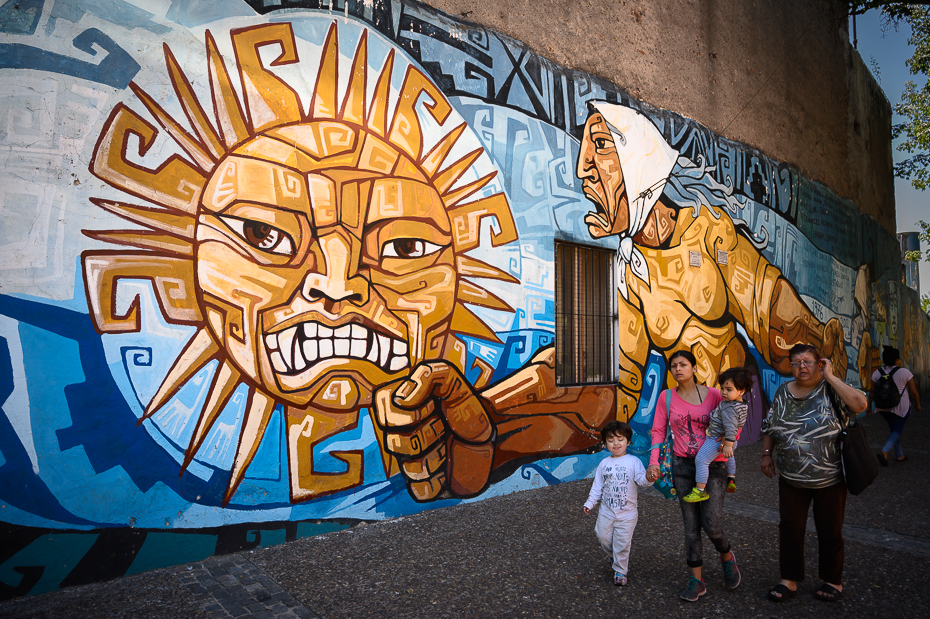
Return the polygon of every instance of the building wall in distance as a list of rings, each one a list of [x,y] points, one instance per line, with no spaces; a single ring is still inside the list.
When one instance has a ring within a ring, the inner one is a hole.
[[[512,36],[539,54],[560,65],[607,79],[638,99],[695,120],[719,135],[757,148],[768,156],[795,166],[808,178],[822,182],[894,234],[895,224],[891,142],[891,107],[878,84],[849,42],[848,19],[839,4],[817,0],[788,0],[777,2],[649,0],[508,0],[502,3],[479,0],[430,0],[429,4],[445,12]]]
[[[503,33],[409,2],[326,3],[225,0],[155,4],[147,11],[119,1],[4,3],[0,29],[0,336],[0,598],[38,593],[261,546],[535,487],[587,478],[602,457],[598,430],[611,419],[627,420],[636,431],[630,451],[646,459],[653,414],[661,390],[675,385],[666,368],[673,352],[686,347],[698,358],[697,379],[711,386],[726,367],[745,364],[756,377],[743,442],[756,441],[767,404],[788,377],[787,348],[799,341],[817,344],[844,380],[866,389],[883,345],[896,345],[924,391],[930,371],[930,323],[914,292],[901,284],[899,242],[832,182],[805,167],[843,168],[870,155],[843,137],[852,106],[839,94],[856,73],[842,52],[792,55],[797,79],[772,77],[786,89],[821,76],[832,95],[795,93],[746,110],[730,127],[689,107],[716,77],[721,87],[739,80],[722,72],[765,70],[695,36],[728,36],[752,58],[764,29],[800,33],[761,8],[757,27],[742,8],[743,30],[667,12],[664,31],[650,8],[635,46],[659,62],[662,38],[718,54],[714,74],[695,66],[692,80],[669,60],[666,84],[691,93],[689,100],[645,98],[663,69],[626,85],[612,83],[586,46],[555,62]],[[608,250],[614,279],[586,280],[619,308],[607,351],[618,356],[619,383],[557,385],[556,331],[566,309],[556,298],[556,241]],[[790,156],[788,134],[802,135],[816,155],[805,163]],[[581,30],[575,6],[549,24]],[[813,4],[802,14],[821,35],[826,23]],[[718,105],[732,108],[736,90],[728,85]],[[860,134],[878,144],[881,133],[860,123]],[[780,143],[762,145],[769,122]]]

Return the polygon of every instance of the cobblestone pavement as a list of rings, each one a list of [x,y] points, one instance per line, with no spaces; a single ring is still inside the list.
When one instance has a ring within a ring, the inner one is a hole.
[[[848,498],[844,530],[846,543],[843,599],[834,605],[815,601],[812,592],[818,587],[816,538],[810,525],[806,551],[807,578],[796,598],[779,605],[766,600],[767,589],[777,581],[777,484],[759,472],[760,444],[737,449],[739,491],[727,497],[725,528],[740,565],[743,581],[735,592],[723,588],[721,567],[710,543],[704,543],[704,576],[709,592],[695,604],[684,603],[677,596],[687,581],[679,507],[652,490],[641,493],[639,522],[633,539],[629,586],[613,587],[610,567],[593,534],[594,517],[584,517],[581,507],[590,486],[588,481],[573,482],[358,526],[313,538],[32,597],[0,603],[0,617],[41,618],[131,617],[135,619],[249,617],[305,617],[327,619],[366,617],[415,618],[621,617],[879,617],[883,619],[925,617],[930,603],[930,500],[930,414],[922,413],[907,422],[903,442],[909,461],[882,466],[878,480],[860,496]],[[874,415],[863,422],[877,452],[888,431],[884,420]]]
[[[194,599],[204,611],[216,619],[249,616],[259,619],[286,618],[319,619],[318,615],[303,606],[243,555],[216,557],[202,563],[175,568],[174,572],[183,586],[192,594]]]

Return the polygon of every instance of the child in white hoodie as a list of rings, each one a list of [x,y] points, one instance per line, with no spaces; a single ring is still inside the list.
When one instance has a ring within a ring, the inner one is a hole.
[[[610,455],[602,460],[597,469],[589,496],[584,505],[584,513],[588,514],[597,502],[601,503],[597,519],[595,531],[602,547],[613,558],[614,585],[627,585],[627,577],[631,540],[638,518],[636,485],[645,486],[651,484],[646,479],[645,469],[639,458],[625,453],[632,438],[632,429],[627,423],[612,421],[602,429],[601,434]]]

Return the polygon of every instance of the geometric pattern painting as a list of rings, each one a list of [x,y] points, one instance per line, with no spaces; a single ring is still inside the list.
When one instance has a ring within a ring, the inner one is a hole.
[[[800,340],[818,345],[843,379],[866,390],[882,344],[897,345],[917,377],[930,372],[930,322],[901,280],[897,239],[828,188],[745,145],[727,140],[673,111],[655,109],[601,79],[553,65],[514,40],[410,2],[165,2],[152,12],[118,0],[21,1],[0,18],[0,143],[0,598],[39,593],[460,503],[591,476],[601,457],[599,431],[611,419],[628,420],[635,430],[631,451],[646,458],[656,395],[672,383],[666,364],[674,350],[689,349],[698,359],[698,380],[712,386],[726,367],[749,366],[755,379],[744,442],[757,440],[769,399],[788,375],[787,349]],[[610,251],[616,299],[617,382],[562,386],[557,379],[555,241]]]

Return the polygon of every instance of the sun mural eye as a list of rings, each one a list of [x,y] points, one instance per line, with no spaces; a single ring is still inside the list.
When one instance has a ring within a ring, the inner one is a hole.
[[[264,251],[276,254],[290,256],[294,255],[294,245],[289,235],[277,228],[263,222],[226,217],[220,218],[239,236],[251,246]]]
[[[421,239],[411,238],[406,238],[389,241],[384,245],[382,252],[382,258],[397,258],[406,259],[423,257],[433,254],[442,249],[442,246],[425,241]]]

